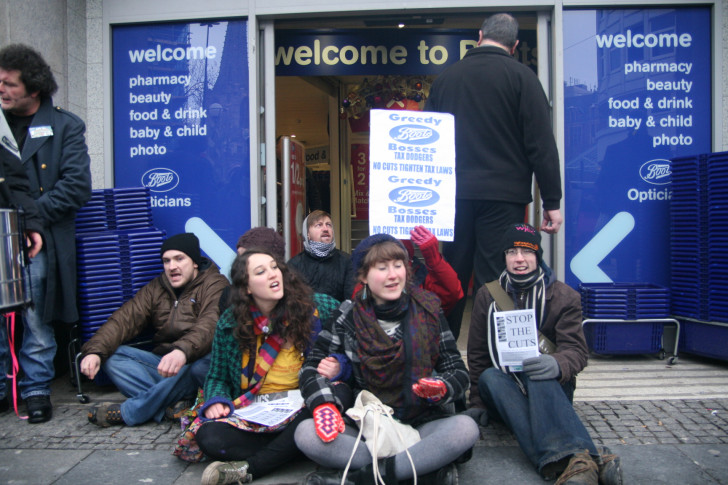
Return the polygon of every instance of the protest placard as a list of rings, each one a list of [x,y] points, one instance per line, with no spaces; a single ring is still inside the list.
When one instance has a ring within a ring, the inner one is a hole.
[[[522,370],[522,363],[525,359],[539,356],[538,343],[538,336],[534,309],[526,309],[501,312],[494,312],[497,338],[496,347],[501,365],[508,366],[509,370],[517,372]]]
[[[400,110],[372,110],[370,115],[369,228],[370,234],[385,233],[400,239],[409,239],[411,230],[416,226],[423,225],[441,241],[452,241],[454,236],[455,196],[455,163],[454,118],[451,114]]]

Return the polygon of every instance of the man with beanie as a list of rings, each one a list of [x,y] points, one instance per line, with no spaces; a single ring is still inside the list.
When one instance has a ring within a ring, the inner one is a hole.
[[[355,286],[355,280],[348,254],[336,248],[333,224],[329,213],[321,210],[315,210],[303,221],[304,251],[289,260],[288,265],[296,270],[313,289],[316,293],[324,293],[341,302],[351,297]]]
[[[92,380],[101,367],[117,387],[128,399],[123,403],[102,403],[91,408],[88,415],[89,421],[99,426],[124,425],[135,426],[153,419],[158,423],[164,418],[166,408],[176,402],[194,396],[200,383],[195,379],[195,375],[206,375],[209,360],[203,358],[210,353],[216,324],[219,317],[219,299],[228,282],[216,265],[201,255],[199,241],[193,233],[182,233],[164,240],[160,252],[165,271],[139,290],[135,296],[121,306],[82,348],[81,372]],[[146,351],[123,343],[147,331],[153,332],[153,350]]]
[[[537,230],[528,224],[520,223],[505,227],[501,246],[506,268],[498,279],[481,287],[476,296],[472,313],[467,349],[471,389],[470,399],[472,407],[466,412],[483,426],[489,417],[504,422],[515,435],[522,450],[544,478],[550,480],[557,478],[556,484],[604,485],[621,484],[620,459],[604,447],[597,448],[573,408],[572,404],[577,374],[587,365],[588,349],[583,332],[580,295],[570,287],[556,280],[551,270],[542,260],[541,238]],[[498,337],[497,314],[504,311],[533,309],[539,336],[540,356],[523,360],[521,371],[501,364],[496,344]]]

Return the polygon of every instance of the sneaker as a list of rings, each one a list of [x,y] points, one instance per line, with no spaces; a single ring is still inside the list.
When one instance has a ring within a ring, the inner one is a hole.
[[[179,421],[180,419],[195,403],[194,399],[184,399],[177,402],[171,406],[167,407],[165,411],[165,418],[172,421]]]
[[[587,451],[574,454],[569,461],[568,466],[556,481],[554,485],[599,485],[598,472],[598,465],[592,458]]]
[[[7,396],[6,396],[1,399],[0,400],[0,413],[2,413],[7,412],[10,408],[10,402]]]
[[[122,417],[119,403],[112,403],[106,402],[100,404],[97,406],[93,406],[89,409],[88,416],[89,422],[101,427],[108,427],[114,425],[126,425]]]
[[[598,464],[599,482],[600,485],[623,485],[622,477],[621,460],[619,456],[611,453],[611,450],[605,446],[596,448],[600,455],[600,463]]]
[[[52,418],[52,405],[49,395],[34,395],[25,399],[28,416],[28,422],[32,424],[46,422]]]
[[[225,462],[215,461],[206,467],[203,473],[201,481],[201,485],[223,485],[237,483],[251,483],[253,478],[248,472],[249,465],[247,461],[241,461]]]

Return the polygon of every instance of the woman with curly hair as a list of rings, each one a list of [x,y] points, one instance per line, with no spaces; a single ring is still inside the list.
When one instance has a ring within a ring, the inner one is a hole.
[[[232,286],[231,305],[220,317],[214,336],[211,364],[204,386],[205,404],[198,410],[199,420],[194,436],[201,452],[217,461],[209,465],[203,473],[202,484],[248,483],[295,459],[299,453],[292,438],[297,424],[311,415],[304,408],[283,423],[271,428],[247,421],[234,414],[235,410],[249,405],[264,395],[271,400],[286,396],[298,388],[298,374],[304,359],[304,355],[321,328],[318,312],[312,302],[312,290],[266,249],[250,248],[235,259],[231,269]]]
[[[378,468],[378,479],[390,485],[414,478],[413,466],[421,484],[453,485],[457,483],[457,472],[454,462],[460,458],[467,459],[467,453],[479,437],[478,425],[469,416],[453,414],[454,402],[463,397],[469,386],[467,370],[440,307],[440,302],[434,294],[413,284],[407,251],[399,241],[386,234],[375,234],[360,242],[351,257],[355,273],[362,286],[353,299],[342,304],[331,323],[321,334],[307,358],[300,375],[300,386],[307,407],[312,411],[313,419],[304,421],[296,430],[295,439],[299,447],[308,457],[324,467],[344,470],[350,467],[349,473],[317,471],[305,477],[305,485],[372,485],[379,482],[374,476]],[[352,376],[349,382],[355,392],[368,390],[393,409],[395,418],[417,429],[420,440],[392,456],[372,456],[367,443],[357,440],[358,430],[353,421],[345,421],[341,414],[345,410],[337,401],[330,381],[319,373],[320,362],[331,354],[344,354],[351,360]]]

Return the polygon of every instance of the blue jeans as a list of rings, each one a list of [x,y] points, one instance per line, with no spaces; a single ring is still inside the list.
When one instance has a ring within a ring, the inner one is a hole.
[[[522,450],[530,461],[541,471],[545,465],[586,450],[593,456],[598,456],[595,445],[573,408],[570,399],[573,394],[573,387],[569,384],[560,385],[556,379],[537,381],[530,380],[523,372],[517,374],[527,391],[527,397],[523,394],[512,376],[494,368],[489,368],[482,373],[478,381],[478,391],[487,408],[489,416],[501,419],[514,434]]]
[[[122,344],[116,351],[103,365],[103,369],[121,393],[128,398],[121,406],[121,414],[125,423],[130,426],[142,424],[153,418],[156,422],[161,422],[167,407],[182,399],[195,396],[197,389],[197,385],[190,370],[200,363],[205,359],[199,360],[192,364],[183,366],[175,376],[165,378],[158,374],[157,368],[162,357],[151,352]]]
[[[42,323],[42,316],[44,312],[47,273],[47,252],[43,250],[32,259],[29,268],[29,278],[26,278],[26,286],[32,299],[32,305],[23,311],[23,330],[22,345],[19,351],[18,358],[19,365],[23,372],[23,376],[18,385],[22,400],[37,395],[51,395],[50,385],[55,375],[53,363],[57,347],[55,339],[54,329],[51,323]],[[0,398],[7,396],[6,376],[9,369],[9,348],[5,323],[2,324],[0,334]],[[15,319],[17,324],[21,319]]]

